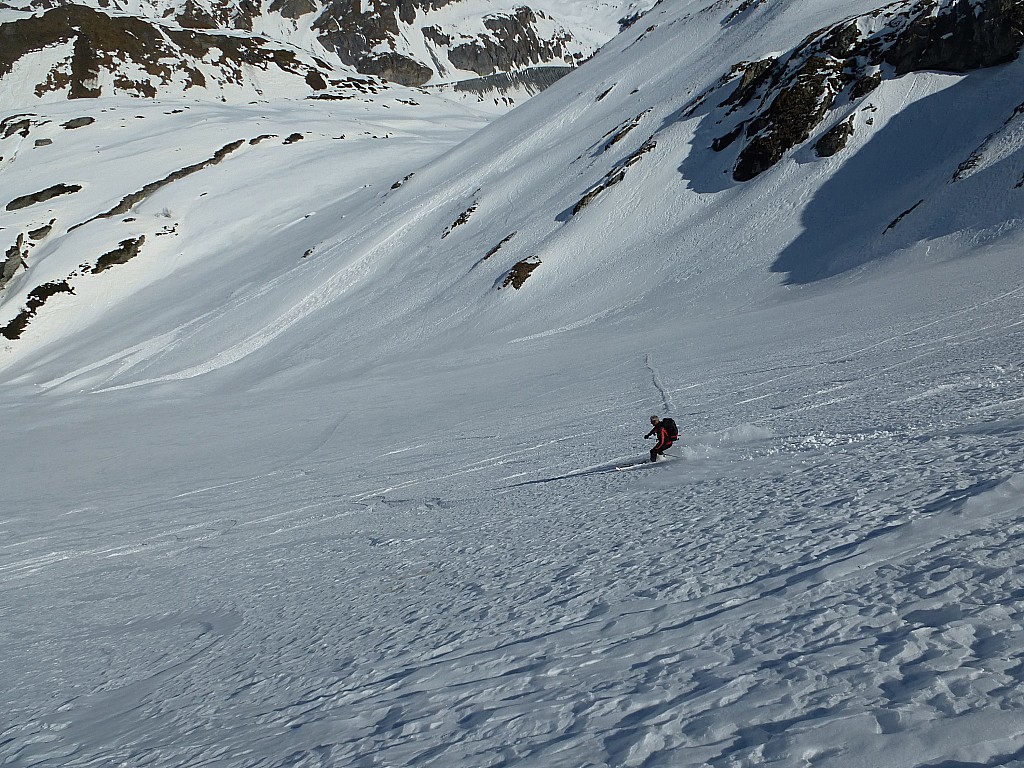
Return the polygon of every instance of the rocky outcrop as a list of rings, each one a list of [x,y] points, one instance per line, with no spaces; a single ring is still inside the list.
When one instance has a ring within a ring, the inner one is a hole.
[[[268,70],[273,68],[295,76],[298,84],[305,82],[314,91],[333,81],[331,68],[284,44],[272,42],[260,36],[203,31],[211,24],[223,22],[221,18],[193,22],[190,28],[167,26],[155,21],[127,15],[111,15],[83,5],[61,5],[34,16],[17,18],[4,24],[0,40],[0,78],[9,74],[18,61],[32,53],[53,48],[70,47],[70,55],[54,64],[34,87],[35,96],[64,92],[70,98],[93,98],[113,92],[154,98],[161,89],[172,86],[182,89],[246,85],[245,66]],[[240,23],[236,15],[231,23]]]
[[[639,161],[642,156],[656,148],[657,144],[655,139],[651,136],[643,145],[620,162],[603,177],[601,181],[585,194],[572,208],[571,213],[574,217],[600,195],[608,189],[624,180],[628,169]]]
[[[29,293],[24,307],[7,325],[0,329],[0,334],[10,340],[18,339],[24,331],[28,324],[42,306],[53,296],[62,293],[74,294],[74,290],[67,280],[49,282],[35,288]]]
[[[461,213],[452,224],[445,229],[441,235],[441,239],[446,238],[454,229],[467,223],[472,215],[477,210],[477,203],[474,202],[471,206]]]
[[[566,46],[573,38],[568,31],[561,29],[546,37],[539,32],[538,14],[543,18],[543,13],[522,5],[510,14],[493,14],[482,18],[482,31],[468,36],[464,30],[443,28],[436,24],[421,25],[418,30],[432,51],[433,59],[429,62],[418,61],[399,50],[401,35],[415,34],[414,24],[420,13],[448,5],[448,0],[381,0],[370,5],[337,0],[328,4],[314,25],[322,43],[337,54],[341,60],[362,72],[411,86],[421,86],[438,74],[448,74],[448,68],[473,72],[481,76],[511,72],[549,63],[576,64],[584,57],[578,52],[570,53]]]
[[[484,23],[488,33],[477,35],[474,40],[453,46],[447,56],[455,68],[472,71],[482,76],[490,75],[497,71],[510,71],[522,69],[554,61],[564,61],[568,64],[574,63],[574,58],[566,55],[565,45],[572,39],[566,32],[543,40],[537,33],[537,17],[534,11],[527,7],[521,7],[509,15],[496,15],[485,18]]]
[[[148,16],[126,14],[126,4],[104,0],[20,0],[34,15],[10,15],[0,36],[0,79],[10,72],[15,62],[32,52],[62,47],[68,55],[34,86],[37,97],[58,91],[72,98],[91,98],[116,92],[150,98],[170,87],[216,89],[241,83],[244,67],[277,68],[304,78],[312,90],[324,91],[345,65],[364,74],[415,87],[434,81],[454,82],[467,79],[467,72],[483,77],[545,67],[574,67],[594,52],[593,31],[584,35],[588,42],[577,39],[572,30],[540,8],[523,4],[510,11],[488,13],[489,7],[462,0],[269,0],[156,0],[141,7]],[[257,29],[276,29],[282,38],[275,42],[253,32]],[[457,13],[434,13],[449,6],[460,6]],[[535,0],[542,5],[559,9],[555,0]],[[552,81],[539,79],[535,83],[543,88]],[[595,8],[614,4],[594,2]]]
[[[45,202],[59,196],[70,194],[80,191],[83,188],[79,185],[56,184],[37,192],[17,197],[9,202],[6,206],[6,211],[13,211],[22,209],[38,203]]]
[[[854,132],[854,124],[855,118],[852,114],[848,119],[841,122],[825,133],[815,144],[815,151],[818,157],[831,157],[843,149]]]
[[[499,288],[512,287],[516,290],[519,290],[534,271],[543,263],[538,259],[525,259],[515,264],[505,276]]]
[[[127,239],[119,243],[118,247],[104,254],[98,259],[96,265],[91,269],[92,274],[98,274],[114,266],[126,263],[133,258],[137,256],[141,248],[145,241],[145,236],[141,235],[137,238],[131,239]]]
[[[19,234],[17,240],[7,251],[4,257],[4,261],[0,266],[0,289],[6,286],[9,281],[14,277],[18,269],[26,267],[25,258],[25,238],[23,234]]]
[[[818,30],[803,41],[789,56],[737,65],[726,79],[734,90],[719,105],[732,120],[733,125],[711,143],[718,152],[742,140],[733,171],[733,179],[747,182],[775,164],[792,148],[808,140],[836,105],[864,98],[884,81],[917,71],[934,70],[958,73],[1015,60],[1024,42],[1024,6],[1012,0],[916,0],[897,4]],[[846,120],[820,139],[815,147],[820,157],[841,151],[854,126]]]
[[[108,218],[126,213],[161,188],[213,165],[219,164],[229,155],[247,142],[243,140],[238,140],[228,144],[216,151],[211,158],[182,168],[146,185],[141,189],[126,196],[117,204],[109,210],[95,216],[92,220]],[[79,227],[88,222],[84,222],[71,229]]]

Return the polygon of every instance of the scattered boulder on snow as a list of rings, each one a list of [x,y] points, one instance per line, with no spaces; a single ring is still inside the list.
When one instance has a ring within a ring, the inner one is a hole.
[[[95,118],[86,116],[86,117],[75,118],[66,122],[60,126],[65,129],[71,130],[87,126],[95,122]]]
[[[48,223],[37,228],[29,231],[28,234],[29,239],[35,242],[38,242],[44,239],[49,235],[56,220],[57,219],[51,219]]]

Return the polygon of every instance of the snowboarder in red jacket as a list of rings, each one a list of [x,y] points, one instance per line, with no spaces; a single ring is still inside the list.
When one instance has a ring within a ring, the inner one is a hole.
[[[653,436],[657,436],[657,444],[650,450],[650,462],[656,462],[658,457],[670,448],[678,436],[678,431],[673,419],[669,418],[661,419],[655,415],[651,415],[650,420],[653,429],[645,436],[645,439]]]

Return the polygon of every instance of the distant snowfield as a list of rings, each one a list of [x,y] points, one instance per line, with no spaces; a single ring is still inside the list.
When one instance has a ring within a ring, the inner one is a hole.
[[[0,353],[4,463],[0,513],[0,765],[21,767],[642,766],[897,768],[1017,765],[1024,761],[1024,288],[1013,186],[1020,143],[1012,120],[999,135],[960,116],[938,120],[955,102],[1010,119],[1019,63],[963,80],[923,73],[879,88],[875,128],[855,135],[856,153],[819,161],[800,149],[751,185],[722,182],[728,161],[703,151],[705,118],[668,119],[729,66],[708,61],[718,17],[668,23],[643,41],[647,26],[500,121],[406,90],[350,102],[219,105],[86,101],[38,106],[39,123],[0,142],[6,201],[63,182],[83,190],[3,214],[4,237],[57,220],[1,295],[0,325],[14,317],[35,285],[68,278],[76,293],[55,295]],[[616,468],[646,455],[650,414],[672,414],[683,433],[669,461],[620,473]],[[164,185],[118,215],[102,216],[128,195],[241,141],[222,161]],[[658,140],[620,183],[576,215],[573,204],[653,137]],[[681,96],[678,75],[641,55],[683,41],[696,70]],[[146,238],[136,258],[94,273],[100,255],[139,235]],[[750,57],[800,41],[791,28],[748,42]],[[965,182],[948,183],[959,162],[983,144],[992,148]],[[787,252],[796,269],[833,268],[828,280],[772,270]],[[541,262],[519,290],[502,283],[521,262]],[[822,5],[795,3],[789,13],[829,21]],[[885,225],[923,197],[917,212],[886,236]],[[96,122],[72,130],[59,126],[88,112]]]

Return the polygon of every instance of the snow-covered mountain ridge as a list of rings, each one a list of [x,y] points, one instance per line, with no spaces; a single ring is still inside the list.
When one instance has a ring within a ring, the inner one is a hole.
[[[50,3],[25,0],[0,8],[0,23],[5,28],[0,43],[0,87],[10,100],[58,95],[76,98],[121,94],[149,97],[184,94],[233,99],[308,93],[326,96],[352,72],[413,86],[461,82],[499,74],[515,77],[519,83],[489,90],[512,92],[498,102],[506,108],[524,95],[541,89],[556,66],[561,74],[581,62],[629,21],[646,9],[631,1],[582,0],[532,7],[493,0],[453,0],[426,2],[380,0],[371,4],[341,0],[334,2],[221,2],[214,0],[143,2]],[[545,70],[530,77],[537,66]]]

